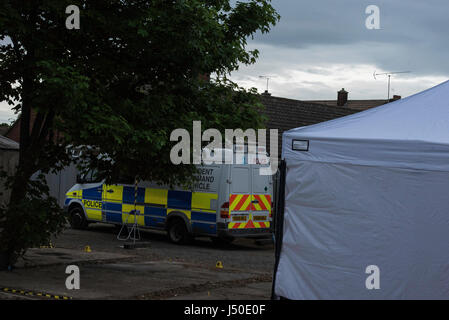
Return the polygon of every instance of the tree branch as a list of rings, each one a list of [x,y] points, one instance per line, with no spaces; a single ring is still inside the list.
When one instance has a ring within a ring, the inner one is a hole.
[[[36,142],[39,137],[41,130],[42,124],[44,120],[44,113],[40,112],[38,112],[34,122],[33,125],[31,134],[30,138],[31,142],[31,146],[32,145]]]
[[[19,43],[15,38],[14,36],[10,36],[11,41],[13,45],[13,48],[17,59],[19,63],[23,63],[23,57],[20,52],[20,48]]]

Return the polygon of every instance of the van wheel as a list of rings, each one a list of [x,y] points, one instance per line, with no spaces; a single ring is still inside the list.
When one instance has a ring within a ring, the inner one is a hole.
[[[188,242],[191,238],[189,234],[186,226],[183,220],[179,219],[173,219],[175,220],[171,221],[168,227],[168,235],[169,239],[172,243],[179,244],[184,244]]]
[[[75,206],[69,210],[70,220],[71,227],[74,229],[86,229],[88,225],[88,223],[86,219],[83,211],[81,207],[77,206]]]

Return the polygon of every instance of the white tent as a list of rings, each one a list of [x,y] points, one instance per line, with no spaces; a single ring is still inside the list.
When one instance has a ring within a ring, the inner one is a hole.
[[[292,299],[449,299],[449,80],[435,87],[404,99],[349,116],[311,126],[293,129],[283,134],[282,158],[286,160],[285,205],[282,244],[275,277],[274,295]],[[379,273],[366,273],[367,266],[377,266]],[[375,285],[378,278],[380,289],[367,289]]]

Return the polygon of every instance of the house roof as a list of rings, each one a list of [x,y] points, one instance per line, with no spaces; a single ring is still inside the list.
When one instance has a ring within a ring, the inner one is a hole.
[[[16,142],[10,139],[0,135],[0,149],[3,150],[19,150],[19,144]]]
[[[261,95],[260,98],[261,103],[266,107],[264,112],[268,119],[267,124],[266,122],[267,129],[278,129],[278,149],[281,145],[282,133],[293,128],[311,125],[356,113],[359,111],[345,107],[330,106],[323,104],[319,104],[310,102],[277,97],[265,95]],[[267,140],[267,148],[269,144]]]
[[[271,96],[263,94],[259,96],[262,104],[266,107],[264,113],[268,119],[266,126],[267,129],[278,129],[278,146],[280,149],[282,133],[293,128],[310,125],[330,120],[355,113],[361,110],[345,107],[337,107],[335,101],[335,106],[328,105],[325,103],[321,104],[316,102],[304,101],[290,99]],[[20,116],[7,133],[8,137],[19,142],[20,128]],[[35,114],[31,114],[31,123],[34,123]],[[17,144],[17,150],[19,144],[5,137],[2,137]],[[267,140],[267,147],[269,147],[269,143]]]
[[[0,135],[3,136],[7,133],[10,127],[8,126],[0,126]]]
[[[337,100],[309,100],[304,102],[308,102],[313,103],[330,106],[332,107],[347,108],[360,111],[380,106],[387,103],[388,102],[384,99],[378,99],[374,100],[348,100],[343,107],[341,107],[337,106]]]

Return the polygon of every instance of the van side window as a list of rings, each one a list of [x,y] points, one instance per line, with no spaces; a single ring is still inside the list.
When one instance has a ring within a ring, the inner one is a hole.
[[[98,182],[98,171],[95,169],[90,169],[90,170],[85,173],[85,174],[80,176],[80,182],[85,183],[93,183]]]

